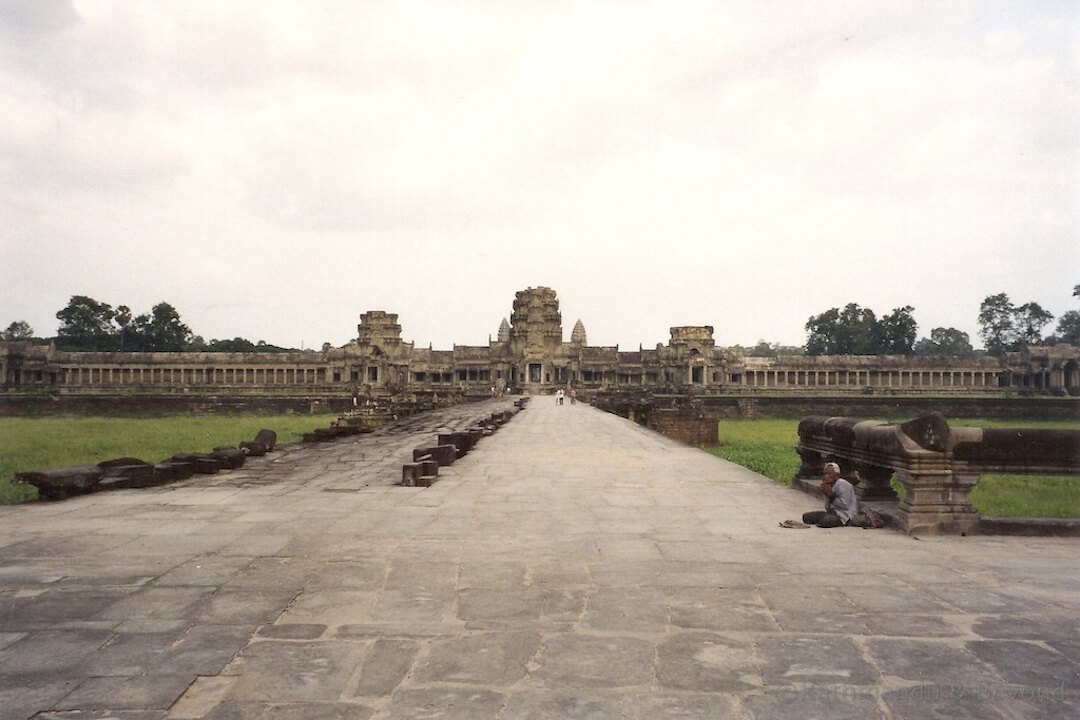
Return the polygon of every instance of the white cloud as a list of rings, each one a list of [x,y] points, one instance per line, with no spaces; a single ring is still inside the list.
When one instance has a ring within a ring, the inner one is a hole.
[[[509,312],[514,290],[550,284],[562,297],[566,330],[581,317],[593,342],[633,347],[663,341],[671,324],[713,324],[721,343],[801,342],[807,316],[854,301],[881,313],[912,303],[923,334],[943,324],[973,332],[979,301],[1000,290],[1060,312],[1071,308],[1077,263],[1078,93],[1077,18],[1050,5],[863,3],[451,3],[90,3],[42,5],[28,17],[7,16],[0,72],[0,175],[8,188],[0,202],[0,260],[20,278],[0,292],[1,324],[20,318],[48,334],[68,296],[86,294],[140,310],[166,299],[206,338],[240,335],[282,344],[344,343],[363,309],[398,311],[408,338],[440,347],[485,341]]]

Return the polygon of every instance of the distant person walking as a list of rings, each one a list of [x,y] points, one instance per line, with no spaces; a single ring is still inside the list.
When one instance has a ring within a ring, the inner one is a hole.
[[[556,393],[556,404],[562,406],[564,399],[564,391],[560,388]]]

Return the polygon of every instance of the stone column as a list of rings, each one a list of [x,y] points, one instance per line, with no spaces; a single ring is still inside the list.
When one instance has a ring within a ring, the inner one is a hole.
[[[902,526],[908,534],[924,533],[929,534],[965,534],[974,529],[978,522],[978,516],[969,501],[970,490],[977,484],[980,475],[953,473],[946,469],[927,471],[897,471],[897,477],[905,488],[906,496],[899,506],[897,516]]]

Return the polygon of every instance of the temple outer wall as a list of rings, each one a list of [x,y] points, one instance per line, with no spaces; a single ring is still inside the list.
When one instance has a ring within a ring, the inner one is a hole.
[[[112,395],[59,395],[55,396],[0,394],[0,416],[18,416],[68,414],[117,416],[132,415],[201,413],[210,414],[255,413],[277,414],[324,412],[342,413],[353,408],[351,398],[326,396],[186,395],[152,395],[134,394]]]

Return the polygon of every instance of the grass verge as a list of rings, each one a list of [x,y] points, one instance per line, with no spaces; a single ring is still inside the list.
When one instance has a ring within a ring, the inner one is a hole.
[[[970,496],[972,504],[981,515],[1015,517],[1080,517],[1080,477],[1020,475],[983,475]],[[788,487],[801,464],[796,453],[798,419],[721,420],[717,429],[721,446],[707,449],[713,454],[748,468]],[[1080,429],[1080,422],[1058,421],[950,419],[950,424],[956,426],[1001,427],[1034,427]]]
[[[326,427],[335,416],[327,414],[302,415],[168,415],[148,417],[84,417],[80,416],[0,417],[0,505],[37,499],[35,487],[9,482],[17,472],[95,463],[120,457],[133,457],[155,462],[179,452],[207,452],[218,446],[237,446],[240,442],[252,439],[261,428],[275,430],[279,444],[299,442],[303,434],[319,427]]]

